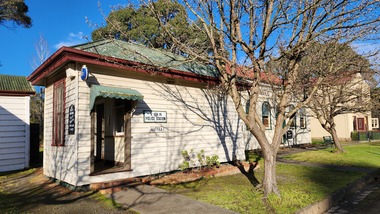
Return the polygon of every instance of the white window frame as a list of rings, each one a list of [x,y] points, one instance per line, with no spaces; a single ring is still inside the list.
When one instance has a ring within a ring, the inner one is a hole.
[[[377,118],[372,118],[371,120],[372,124],[372,128],[379,128],[379,119]]]

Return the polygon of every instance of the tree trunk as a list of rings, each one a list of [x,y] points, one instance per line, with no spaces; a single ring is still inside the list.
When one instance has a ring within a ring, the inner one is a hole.
[[[336,149],[337,149],[337,153],[343,153],[344,151],[343,147],[342,146],[339,141],[335,127],[332,127],[329,132],[331,135],[333,139]]]
[[[276,171],[276,162],[277,150],[275,149],[263,149],[264,167],[263,190],[264,188],[264,197],[267,197],[270,193],[274,193],[279,196],[280,192],[277,186]]]

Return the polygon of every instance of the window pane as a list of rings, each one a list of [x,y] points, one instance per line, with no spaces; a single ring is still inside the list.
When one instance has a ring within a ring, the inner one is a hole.
[[[303,116],[301,116],[300,121],[300,127],[302,128],[306,128],[306,126],[305,117]]]
[[[115,129],[116,133],[124,133],[124,123],[125,105],[125,100],[120,99],[116,99],[115,102]]]
[[[300,111],[300,128],[305,129],[306,127],[306,112],[305,108],[301,108]]]
[[[268,102],[264,102],[262,105],[262,120],[263,124],[266,128],[270,128],[270,106]]]
[[[267,116],[263,116],[263,123],[265,127],[269,128],[270,124],[269,123],[269,117]]]
[[[115,108],[116,112],[116,132],[124,132],[124,108],[121,107],[117,107]]]
[[[270,110],[269,103],[265,102],[264,102],[262,108],[262,112],[263,116],[269,116],[270,111],[269,108]]]
[[[64,132],[65,126],[64,113],[65,109],[64,100],[64,83],[63,81],[58,83],[54,86],[54,97],[53,104],[54,102],[53,109],[54,114],[53,117],[53,145],[63,145],[64,143]]]

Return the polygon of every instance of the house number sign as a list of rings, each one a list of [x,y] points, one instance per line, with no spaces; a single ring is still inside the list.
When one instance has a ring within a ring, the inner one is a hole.
[[[74,105],[70,105],[69,109],[68,126],[68,134],[71,135],[75,134],[75,107]]]
[[[144,110],[143,112],[144,118],[144,122],[147,123],[166,123],[167,121],[167,112],[165,111],[154,111]]]

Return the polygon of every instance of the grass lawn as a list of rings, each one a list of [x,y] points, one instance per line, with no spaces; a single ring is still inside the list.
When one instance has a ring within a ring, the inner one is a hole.
[[[333,153],[334,149],[329,149],[319,150],[301,153],[291,155],[285,158],[304,162],[308,162],[328,164],[362,167],[371,168],[380,168],[380,142],[375,142],[373,143],[363,143],[355,145],[348,146],[344,146],[345,153],[339,154]]]
[[[283,164],[277,164],[277,180],[279,188],[281,192],[281,197],[271,195],[269,198],[270,204],[264,204],[262,199],[263,195],[262,191],[254,187],[255,179],[262,182],[263,172],[262,167],[256,171],[254,177],[248,177],[242,174],[208,179],[204,179],[200,181],[176,185],[161,186],[161,188],[199,200],[241,213],[294,213],[299,209],[324,198],[330,194],[365,175],[364,173],[355,172],[337,171],[330,169]],[[331,152],[331,149],[301,153],[290,156],[289,158],[306,161],[365,167],[380,167],[380,143],[368,143],[355,146],[349,146],[345,147],[347,154],[336,154]],[[263,166],[262,161],[259,165]]]

